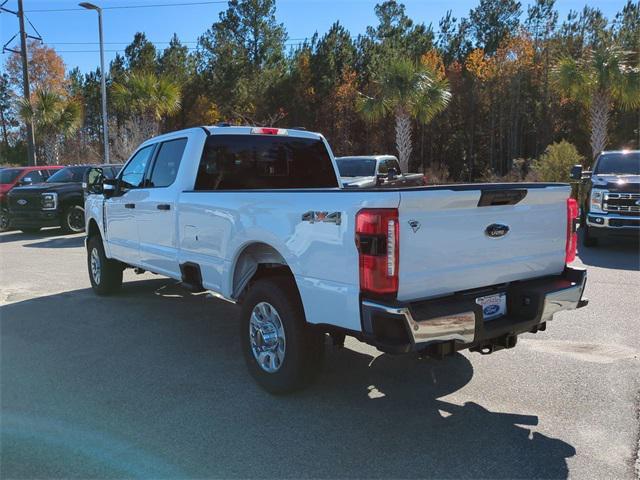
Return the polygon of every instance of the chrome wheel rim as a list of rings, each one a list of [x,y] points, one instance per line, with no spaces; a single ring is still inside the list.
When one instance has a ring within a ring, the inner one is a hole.
[[[90,260],[91,274],[95,283],[99,286],[101,277],[101,264],[99,255],[97,249],[93,248],[90,255]]]
[[[286,338],[284,328],[280,317],[276,309],[270,304],[266,302],[260,302],[254,308],[250,316],[249,336],[251,349],[254,357],[261,369],[268,373],[276,373],[281,367],[285,358],[286,348]]]
[[[75,232],[81,232],[84,228],[84,212],[80,207],[75,207],[70,210],[68,214],[68,220],[67,222],[71,230]]]

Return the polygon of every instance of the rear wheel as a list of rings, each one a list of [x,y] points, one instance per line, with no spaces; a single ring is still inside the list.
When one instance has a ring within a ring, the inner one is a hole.
[[[81,206],[77,205],[72,205],[65,210],[63,214],[62,221],[62,227],[65,232],[70,233],[82,233],[85,229],[85,223],[84,210]]]
[[[105,254],[103,245],[100,236],[94,235],[89,239],[87,247],[87,256],[88,270],[92,288],[97,295],[109,295],[119,290],[122,284],[123,270],[122,266],[119,262],[107,258]]]
[[[252,284],[243,301],[241,319],[241,339],[244,357],[250,373],[259,385],[270,393],[279,394],[287,393],[304,388],[313,381],[319,372],[324,354],[324,335],[320,332],[314,331],[306,322],[301,302],[294,282],[286,277],[273,277],[259,280]]]

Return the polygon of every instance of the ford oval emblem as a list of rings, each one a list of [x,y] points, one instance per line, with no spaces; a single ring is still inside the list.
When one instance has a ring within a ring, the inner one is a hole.
[[[640,200],[638,200],[634,203],[639,206],[640,206]]]
[[[510,228],[509,226],[503,224],[495,223],[486,227],[485,231],[485,235],[491,238],[499,238],[505,236],[509,232]]]
[[[485,316],[489,316],[494,314],[498,312],[500,308],[499,305],[493,304],[484,307],[483,312]]]
[[[17,204],[23,206],[27,204],[27,200],[23,199],[19,199],[18,201],[17,199]]]

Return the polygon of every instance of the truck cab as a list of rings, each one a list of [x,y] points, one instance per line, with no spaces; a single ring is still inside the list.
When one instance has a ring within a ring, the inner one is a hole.
[[[571,178],[581,182],[581,191],[579,195],[581,200],[581,223],[583,231],[583,243],[585,247],[596,247],[601,239],[618,237],[640,238],[640,150],[621,150],[619,151],[604,151],[597,158],[591,171],[583,171],[581,164],[574,166],[571,173]]]
[[[336,162],[340,174],[342,185],[346,188],[397,187],[420,186],[425,184],[425,178],[423,174],[417,174],[403,173],[397,158],[391,155],[371,155],[367,156],[353,156],[337,157]]]

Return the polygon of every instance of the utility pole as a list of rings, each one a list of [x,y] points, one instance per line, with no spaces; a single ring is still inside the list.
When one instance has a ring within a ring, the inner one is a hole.
[[[24,13],[22,0],[18,0],[18,9],[17,14],[19,21],[20,34],[21,52],[23,72],[23,94],[26,101],[30,101],[30,91],[28,67],[27,48],[26,40],[27,36],[24,23]],[[37,165],[35,146],[35,139],[34,128],[32,122],[26,119],[27,142],[28,162],[29,165],[33,166]]]

